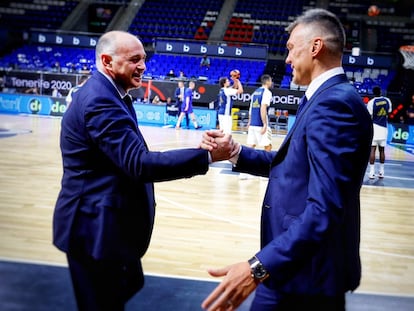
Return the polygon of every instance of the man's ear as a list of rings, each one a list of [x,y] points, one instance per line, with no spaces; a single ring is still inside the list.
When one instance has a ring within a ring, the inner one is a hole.
[[[104,67],[112,66],[112,58],[111,56],[106,54],[102,54],[101,57],[101,61]]]
[[[323,40],[320,38],[315,38],[313,41],[312,48],[312,52],[313,56],[317,55],[319,53],[323,46]]]

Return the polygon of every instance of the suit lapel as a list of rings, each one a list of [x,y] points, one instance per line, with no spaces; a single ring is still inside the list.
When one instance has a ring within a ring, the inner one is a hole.
[[[300,124],[301,121],[306,113],[314,103],[318,101],[318,98],[321,93],[332,86],[339,83],[349,83],[345,74],[341,74],[333,77],[329,79],[322,84],[308,101],[304,107],[300,114],[296,119],[291,129],[288,133],[286,137],[274,158],[272,162],[272,166],[276,165],[282,161],[286,154],[289,146],[292,135]]]
[[[119,92],[113,84],[105,77],[103,73],[102,73],[98,71],[94,73],[95,76],[100,82],[101,83],[105,84],[107,89],[110,90],[111,93],[114,97],[119,99],[122,103],[122,105],[126,105],[127,109],[127,110],[132,117],[133,117],[136,122],[138,120],[137,119],[135,111],[132,103],[132,99],[130,95],[127,93],[123,98],[121,97]]]
[[[138,127],[138,122],[134,107],[133,108],[132,99],[129,94],[123,98],[120,97],[119,93],[115,87],[103,74],[98,71],[94,73],[94,74],[97,79],[101,81],[101,83],[105,84],[109,91],[110,89],[113,97],[119,99],[120,105],[126,106],[128,115],[130,115],[136,125],[136,132],[138,136],[142,141],[148,151],[148,147],[144,138]]]

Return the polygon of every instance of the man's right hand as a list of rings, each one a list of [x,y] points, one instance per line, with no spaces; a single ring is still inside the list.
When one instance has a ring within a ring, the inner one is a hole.
[[[208,130],[203,133],[202,141],[200,147],[210,152],[212,162],[227,160],[233,157],[238,153],[240,146],[239,144],[234,142],[231,135],[225,134],[220,130]]]

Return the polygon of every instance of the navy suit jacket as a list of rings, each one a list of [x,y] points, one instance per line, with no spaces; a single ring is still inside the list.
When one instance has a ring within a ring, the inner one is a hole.
[[[137,125],[136,115],[121,98],[117,90],[104,75],[97,71],[74,96],[74,100],[62,118],[60,144],[63,162],[63,174],[60,192],[56,203],[53,222],[53,233],[54,243],[58,248],[67,253],[90,256],[96,259],[135,259],[143,256],[148,247],[153,227],[155,208],[153,182],[188,177],[198,174],[205,174],[208,169],[208,152],[201,149],[185,149],[162,152],[150,152]]]
[[[340,295],[349,290],[353,290],[360,284],[361,268],[359,252],[360,234],[360,191],[369,156],[372,137],[372,122],[366,108],[359,95],[348,81],[345,75],[338,75],[329,79],[316,91],[297,118],[293,127],[282,144],[278,152],[269,152],[243,147],[235,170],[268,176],[269,180],[262,207],[261,249],[256,255],[271,275],[265,282],[267,286],[283,293],[300,294]]]

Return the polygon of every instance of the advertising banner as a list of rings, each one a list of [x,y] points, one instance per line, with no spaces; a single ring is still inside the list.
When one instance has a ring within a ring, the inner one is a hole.
[[[177,120],[177,116],[171,116],[167,114],[165,105],[139,104],[134,104],[134,108],[137,116],[138,124],[149,124],[163,126],[175,127]],[[216,127],[217,114],[215,110],[211,110],[204,108],[193,108],[193,111],[197,118],[197,123],[205,129],[217,128]],[[184,126],[184,119],[182,124]]]
[[[56,88],[62,95],[66,95],[72,87],[76,85],[79,75],[71,74],[45,73],[43,72],[39,73],[33,72],[14,71],[10,72],[2,72],[4,87],[8,89],[12,89],[22,93],[30,89],[36,88],[40,95],[51,95],[54,88]]]
[[[410,145],[414,146],[414,125],[390,123],[388,125],[388,135],[387,142],[397,144]]]
[[[390,68],[392,64],[393,58],[389,56],[366,55],[354,56],[351,54],[344,54],[343,57],[342,61],[343,65],[356,66],[358,66],[364,68],[368,67],[379,68]]]
[[[48,96],[15,94],[0,93],[0,113],[17,114],[21,113],[26,114],[50,116],[54,116],[61,117],[66,111],[66,103],[64,98],[56,98]],[[168,115],[166,109],[165,105],[142,104],[134,103],[134,108],[136,112],[138,123],[165,126],[175,126],[178,117]],[[217,113],[215,110],[211,110],[204,108],[200,108],[194,107],[193,111],[197,117],[198,124],[202,125],[204,129],[216,128]]]
[[[65,113],[66,109],[66,103],[64,98],[54,98],[49,96],[35,95],[14,94],[0,93],[0,113],[11,113],[16,114],[20,113],[29,114],[39,115],[54,116],[61,116]]]
[[[61,117],[67,110],[65,99],[39,95],[0,93],[0,113],[17,114],[21,113],[26,114]],[[136,111],[138,123],[165,126],[175,126],[178,117],[168,115],[166,109],[166,105],[143,104],[135,101],[134,106]],[[388,133],[387,142],[393,144],[409,145],[414,146],[414,126],[406,124],[392,123],[388,123]],[[194,113],[196,114],[198,123],[206,129],[216,127],[217,115],[216,110],[199,107],[194,107]],[[291,105],[297,105],[296,100],[298,98],[295,94],[281,93],[273,96],[273,106],[285,108]],[[292,127],[295,121],[295,115],[289,115],[288,130]],[[279,104],[274,102],[279,100]],[[171,84],[171,88],[175,87]],[[197,91],[193,92],[197,95]]]
[[[3,78],[4,88],[12,90],[16,92],[23,93],[30,89],[37,88],[40,95],[52,95],[53,88],[56,88],[62,96],[66,96],[71,88],[77,84],[80,74],[65,74],[53,73],[13,71],[9,72],[4,71],[0,73]],[[151,80],[142,82],[142,88],[130,91],[131,95],[138,100],[151,99],[157,94],[164,103],[169,96],[174,102],[175,98],[175,91],[178,85],[177,81]],[[288,110],[292,112],[296,110],[300,99],[303,95],[303,91],[275,88],[271,90],[273,95],[271,105],[274,109]],[[218,95],[220,88],[218,84],[208,84],[201,81],[196,81],[196,87],[193,93],[193,102],[197,105],[203,107],[209,107],[210,103],[217,101]],[[248,109],[250,104],[251,95],[258,86],[244,86],[244,93],[233,97],[235,107],[242,109]]]
[[[80,76],[79,74],[66,74],[26,72],[12,71],[14,72],[2,72],[3,79],[5,88],[14,90],[23,94],[27,89],[37,88],[40,95],[51,95],[54,87],[63,95],[61,96],[66,96],[71,87],[75,86]],[[175,101],[175,90],[178,84],[178,82],[158,80],[151,80],[147,81],[143,81],[142,88],[133,90],[130,92],[133,97],[140,100],[151,99],[157,94],[164,103],[169,96]],[[273,95],[271,105],[276,109],[295,111],[304,91],[275,88],[271,90]],[[217,100],[220,88],[218,84],[208,84],[200,81],[196,81],[196,87],[193,93],[193,101],[196,105],[209,108],[209,104]],[[249,86],[244,86],[244,93],[233,97],[235,107],[242,109],[248,109],[250,104],[251,95],[257,87]]]
[[[131,95],[135,98],[142,99],[146,98],[146,94],[151,94],[151,98],[157,95],[160,97],[161,101],[165,101],[170,96],[174,102],[175,90],[177,87],[177,82],[152,80],[150,86],[148,81],[144,81],[141,88],[131,91]],[[283,110],[296,111],[300,99],[305,92],[286,89],[271,89],[273,96],[272,95],[271,107]],[[215,102],[218,98],[218,94],[220,89],[219,85],[213,85],[200,82],[196,82],[196,86],[193,92],[193,103],[197,104],[204,107],[209,107],[209,103]],[[249,109],[251,99],[251,95],[257,87],[245,86],[243,94],[233,96],[234,106],[241,109]],[[147,90],[149,86],[150,91]]]
[[[31,42],[35,44],[47,44],[56,45],[77,47],[90,48],[94,48],[96,45],[99,38],[98,36],[93,36],[77,34],[67,34],[55,32],[41,31],[35,31],[31,33]]]
[[[208,43],[192,42],[187,40],[165,39],[157,38],[155,42],[155,52],[158,53],[184,54],[193,55],[202,55],[206,54],[213,57],[245,58],[254,59],[267,59],[268,53],[268,47],[264,45],[245,44],[238,46],[222,43],[224,42],[216,43]]]

